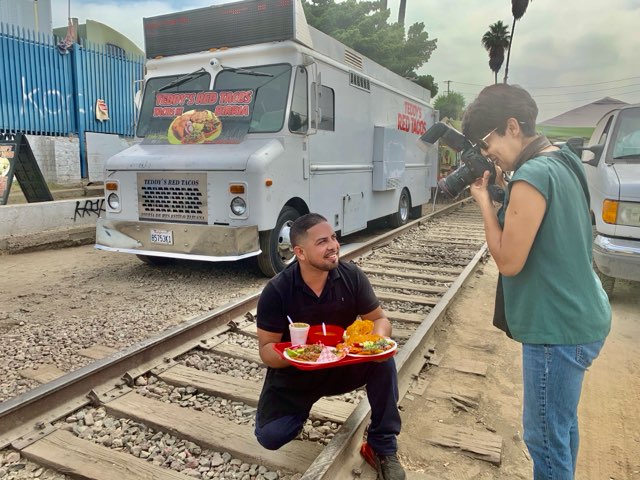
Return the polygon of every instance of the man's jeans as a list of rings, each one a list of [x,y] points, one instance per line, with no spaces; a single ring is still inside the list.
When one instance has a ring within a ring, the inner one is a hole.
[[[368,401],[371,407],[371,422],[367,435],[367,440],[372,449],[379,455],[391,455],[397,452],[397,439],[401,426],[401,420],[397,405],[398,399],[398,389],[396,365],[394,358],[381,362],[368,362],[327,369],[327,379],[316,386],[316,399],[309,404],[307,411],[283,416],[267,423],[261,427],[259,419],[260,411],[257,412],[255,434],[259,443],[267,449],[275,450],[294,439],[303,427],[313,403],[323,396],[331,396],[353,391],[362,385],[366,385]]]
[[[523,344],[524,411],[523,415],[524,439],[534,463],[534,480],[573,480],[575,472],[579,442],[577,413],[584,373],[598,355],[604,343],[604,340],[587,344],[577,345],[543,345]]]

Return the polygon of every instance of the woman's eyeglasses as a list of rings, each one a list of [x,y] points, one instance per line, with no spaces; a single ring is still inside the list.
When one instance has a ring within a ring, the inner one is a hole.
[[[492,134],[496,131],[498,127],[496,127],[488,133],[477,142],[477,144],[481,149],[486,150],[490,147],[489,146],[487,142],[487,140],[490,136]]]

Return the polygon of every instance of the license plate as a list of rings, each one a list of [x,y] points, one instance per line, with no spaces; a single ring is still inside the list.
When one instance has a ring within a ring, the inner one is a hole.
[[[152,229],[150,234],[151,238],[151,243],[155,244],[166,245],[173,245],[173,232],[169,230],[164,230]]]

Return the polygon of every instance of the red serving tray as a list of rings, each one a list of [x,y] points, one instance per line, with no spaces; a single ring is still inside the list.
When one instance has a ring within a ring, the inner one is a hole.
[[[315,370],[338,367],[360,363],[383,360],[392,357],[397,353],[398,349],[370,358],[364,357],[352,357],[347,355],[342,359],[336,362],[331,363],[309,364],[301,364],[289,362],[292,366],[301,370]],[[281,342],[273,345],[273,348],[280,357],[288,361],[289,361],[284,355],[284,349],[291,347],[291,342]]]

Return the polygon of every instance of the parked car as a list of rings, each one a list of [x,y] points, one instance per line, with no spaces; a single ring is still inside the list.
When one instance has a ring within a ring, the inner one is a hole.
[[[591,209],[594,232],[593,255],[595,268],[607,293],[611,298],[616,278],[640,281],[640,103],[615,109],[604,115],[597,125],[587,145],[581,145],[573,139],[568,142],[575,148],[582,151],[582,160],[585,168],[591,199]]]

